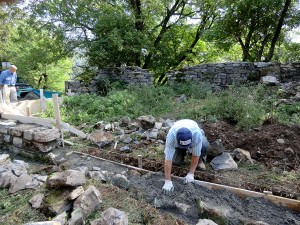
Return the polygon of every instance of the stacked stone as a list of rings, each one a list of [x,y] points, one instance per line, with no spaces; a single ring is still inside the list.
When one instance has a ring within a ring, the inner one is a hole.
[[[51,129],[32,124],[19,124],[15,121],[9,120],[0,120],[0,144],[6,144],[8,148],[12,151],[16,153],[46,153],[50,151],[56,147],[60,138],[60,134],[58,129]]]
[[[153,76],[148,70],[140,68],[141,67],[131,67],[127,67],[113,68],[109,68],[100,70],[96,78],[96,79],[103,78],[108,78],[108,77],[119,80],[126,82],[124,83],[135,85],[140,84],[145,85],[149,84],[153,84]]]
[[[258,74],[258,71],[252,63],[220,63],[218,64],[201,64],[196,66],[190,67],[186,67],[178,71],[172,71],[167,74],[168,80],[174,82],[181,81],[186,80],[184,81],[203,82],[207,82],[212,83],[219,86],[234,84],[241,84],[247,82],[249,76],[252,76]]]
[[[244,84],[253,81],[258,82],[262,76],[275,76],[279,81],[286,82],[297,80],[300,80],[300,63],[285,63],[285,64],[274,62],[231,62],[229,63],[222,63],[200,64],[196,66],[186,67],[182,69],[168,72],[167,75],[168,81],[173,83],[185,81],[189,81],[197,83],[204,82],[208,82],[217,86],[223,86],[235,84]],[[93,80],[88,84],[81,83],[78,81],[66,81],[66,93],[69,88],[72,92],[79,93],[97,93],[97,79],[111,78],[122,81],[128,84],[137,85],[153,85],[153,75],[147,70],[137,67],[120,67],[118,68],[109,68],[100,70],[94,80]]]

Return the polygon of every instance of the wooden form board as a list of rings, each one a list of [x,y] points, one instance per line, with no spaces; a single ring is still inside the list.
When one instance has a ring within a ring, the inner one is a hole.
[[[211,190],[226,190],[237,195],[241,198],[244,199],[248,197],[260,198],[264,198],[276,205],[278,206],[285,207],[300,213],[300,201],[298,200],[290,199],[278,196],[251,191],[234,187],[207,182],[198,180],[196,180],[193,182],[197,185],[207,188]],[[155,172],[136,167],[116,162],[109,160],[104,159],[99,157],[93,156],[83,153],[78,152],[74,152],[74,153],[91,157],[104,161],[110,162],[114,164],[123,166],[132,169],[136,170],[142,173],[143,174],[148,173],[152,173],[157,174],[159,173]],[[175,176],[171,176],[173,177],[183,181],[184,178]]]
[[[243,199],[249,197],[265,198],[266,199],[276,205],[288,208],[298,212],[300,212],[300,201],[296,200],[273,195],[272,194],[268,194],[257,192],[252,191],[224,185],[206,182],[198,180],[195,180],[195,184],[197,184],[200,186],[207,187],[205,188],[216,190],[226,190],[233,193],[237,195],[241,198]]]

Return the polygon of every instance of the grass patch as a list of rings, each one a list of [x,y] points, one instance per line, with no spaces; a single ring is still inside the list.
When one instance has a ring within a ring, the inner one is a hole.
[[[21,224],[26,223],[32,221],[43,221],[47,220],[44,215],[39,212],[38,210],[32,209],[29,203],[30,198],[34,195],[34,191],[27,190],[25,191],[20,191],[16,194],[10,196],[7,189],[0,189],[0,224],[11,225]]]

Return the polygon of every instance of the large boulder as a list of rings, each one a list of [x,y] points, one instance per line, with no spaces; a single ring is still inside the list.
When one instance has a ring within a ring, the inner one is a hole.
[[[101,218],[97,220],[91,222],[91,225],[113,225],[111,224],[118,225],[128,225],[128,218],[125,212],[119,210],[111,207],[111,208],[106,209],[102,214]]]
[[[100,148],[112,143],[114,140],[114,135],[108,132],[107,132],[100,130],[95,130],[90,134],[89,138],[91,142],[99,147],[101,147]]]
[[[60,187],[64,186],[75,187],[83,185],[86,183],[85,174],[82,172],[75,170],[69,170],[62,172],[58,172],[53,174],[48,178],[47,182],[47,186],[52,187]]]
[[[85,219],[91,215],[92,213],[100,208],[102,203],[102,198],[100,192],[93,186],[89,186],[87,190],[80,196],[76,199],[73,205],[73,207],[75,210],[79,208],[81,211],[83,215],[84,219]]]
[[[214,158],[210,163],[210,164],[214,170],[234,170],[238,169],[238,167],[236,163],[233,159],[229,153],[225,152],[222,153],[222,154]]]
[[[152,115],[147,115],[145,116],[140,116],[137,120],[139,124],[140,127],[144,130],[146,130],[154,128],[156,120],[155,119]]]

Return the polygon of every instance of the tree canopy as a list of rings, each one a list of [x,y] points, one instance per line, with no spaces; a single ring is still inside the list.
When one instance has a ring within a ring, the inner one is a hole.
[[[223,0],[219,1],[207,0],[165,0],[161,1],[155,0],[52,0],[29,1],[27,8],[19,5],[1,5],[0,17],[5,21],[0,27],[0,37],[4,44],[0,48],[0,53],[10,60],[16,60],[23,65],[24,71],[32,71],[26,76],[30,79],[38,70],[38,75],[34,75],[36,85],[41,85],[39,78],[46,73],[50,65],[55,65],[67,59],[72,60],[71,55],[76,55],[86,59],[86,69],[94,68],[117,67],[124,65],[141,67],[152,70],[159,80],[163,80],[166,71],[179,68],[185,65],[193,65],[207,62],[242,61],[286,61],[297,60],[297,54],[294,50],[299,49],[299,43],[292,43],[287,37],[288,31],[299,26],[300,16],[299,4],[294,0]],[[19,19],[7,12],[8,6],[18,10]]]

